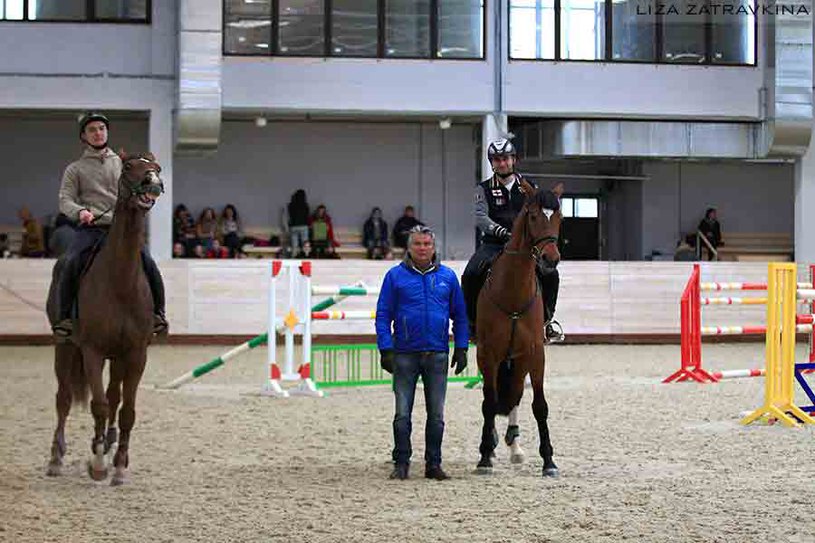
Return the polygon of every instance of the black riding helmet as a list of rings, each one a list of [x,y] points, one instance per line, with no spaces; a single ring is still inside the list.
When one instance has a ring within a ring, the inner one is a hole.
[[[487,150],[488,158],[491,164],[494,157],[501,156],[511,156],[516,157],[516,150],[513,144],[507,139],[500,139],[490,143]],[[495,174],[504,179],[515,174],[515,166],[514,162],[511,171],[505,174],[499,174],[496,170]]]
[[[90,122],[99,121],[103,122],[109,131],[110,125],[109,120],[104,114],[97,112],[92,111],[88,111],[81,116],[79,120],[79,130],[80,138],[84,131],[85,128]]]
[[[496,156],[516,156],[516,150],[513,144],[507,139],[500,139],[490,143],[487,152],[488,158],[491,159]]]

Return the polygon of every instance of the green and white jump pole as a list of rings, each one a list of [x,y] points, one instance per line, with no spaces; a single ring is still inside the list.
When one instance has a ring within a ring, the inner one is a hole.
[[[162,388],[176,389],[185,384],[206,374],[223,365],[230,360],[257,347],[267,343],[268,334],[264,333],[244,343],[213,359],[206,363],[200,365],[179,377],[165,384]]]
[[[269,310],[268,315],[269,331],[259,335],[165,384],[160,388],[175,389],[216,369],[236,357],[265,344],[269,344],[267,359],[267,380],[263,388],[263,394],[285,397],[289,397],[289,392],[280,385],[281,380],[294,380],[301,381],[300,386],[292,392],[322,396],[322,392],[318,390],[311,379],[311,321],[316,315],[329,314],[334,315],[338,313],[323,311],[350,296],[361,296],[379,293],[379,289],[368,287],[361,281],[349,286],[311,286],[311,262],[283,261],[275,260],[270,263],[269,284]],[[278,318],[275,311],[277,302],[276,288],[278,277],[285,269],[289,276],[289,307],[298,321],[289,328],[286,323],[286,318]],[[294,368],[294,329],[302,326],[304,360],[295,373]],[[286,354],[283,373],[276,362],[276,332],[286,335]],[[303,307],[307,308],[313,294],[329,294],[330,296],[311,307],[309,315],[299,315],[303,310],[295,311],[297,298],[302,298]],[[372,318],[372,312],[359,312],[358,318]],[[324,320],[350,317],[322,316]],[[303,280],[298,290],[297,272]]]

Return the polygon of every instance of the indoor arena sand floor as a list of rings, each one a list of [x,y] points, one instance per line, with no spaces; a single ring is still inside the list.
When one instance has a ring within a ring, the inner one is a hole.
[[[92,429],[89,412],[76,407],[68,423],[66,473],[59,479],[44,476],[55,419],[51,348],[3,347],[0,356],[0,542],[299,541],[482,541],[533,542],[638,541],[809,542],[815,538],[814,429],[763,425],[739,426],[738,413],[761,405],[764,379],[742,379],[711,385],[659,383],[679,365],[679,346],[558,346],[548,348],[547,386],[552,438],[561,478],[544,481],[527,389],[521,419],[527,462],[522,466],[509,465],[506,447],[500,446],[493,476],[474,474],[480,431],[480,392],[451,384],[447,398],[444,465],[453,479],[439,483],[422,478],[424,409],[419,395],[414,415],[414,470],[409,481],[388,481],[393,400],[388,387],[334,390],[325,398],[274,399],[255,395],[264,373],[262,348],[175,392],[155,387],[227,350],[223,347],[152,347],[137,407],[137,421],[131,445],[131,484],[120,488],[92,482],[83,471]],[[762,366],[762,344],[704,346],[707,368],[730,369]]]

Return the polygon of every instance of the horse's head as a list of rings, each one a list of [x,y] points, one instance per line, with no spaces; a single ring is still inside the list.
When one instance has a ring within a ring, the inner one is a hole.
[[[119,180],[119,205],[124,205],[131,208],[146,211],[152,208],[158,198],[164,191],[164,186],[160,177],[161,167],[156,161],[154,155],[150,153],[127,155],[122,150],[119,154],[123,164],[122,174]]]
[[[513,242],[517,236],[516,231],[520,225],[521,231],[521,238],[517,249],[528,249],[532,257],[536,259],[545,258],[545,264],[551,267],[556,266],[560,259],[560,255],[557,245],[562,216],[560,209],[560,197],[563,191],[563,186],[561,182],[551,189],[536,189],[525,180],[521,179],[521,187],[525,195],[525,203],[523,209],[518,218],[523,223],[513,228]]]

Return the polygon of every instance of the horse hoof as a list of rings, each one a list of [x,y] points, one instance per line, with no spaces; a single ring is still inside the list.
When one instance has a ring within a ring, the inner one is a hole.
[[[514,453],[516,454],[511,454],[510,458],[510,462],[513,464],[520,464],[524,463],[525,459],[525,455],[522,453]]]
[[[62,463],[51,462],[48,466],[46,474],[47,476],[56,477],[62,475]]]
[[[559,469],[556,467],[551,467],[547,468],[544,468],[542,473],[543,477],[545,477],[558,478],[560,474],[559,473]]]
[[[487,475],[492,474],[493,470],[493,465],[489,458],[482,457],[477,466],[475,472],[476,474]]]
[[[106,467],[99,469],[95,468],[92,461],[91,463],[89,460],[87,468],[88,470],[88,475],[95,481],[102,481],[106,479],[108,475],[108,468]]]
[[[113,476],[111,479],[111,486],[121,486],[129,483],[129,478],[128,478],[126,470],[122,469],[116,468]]]

